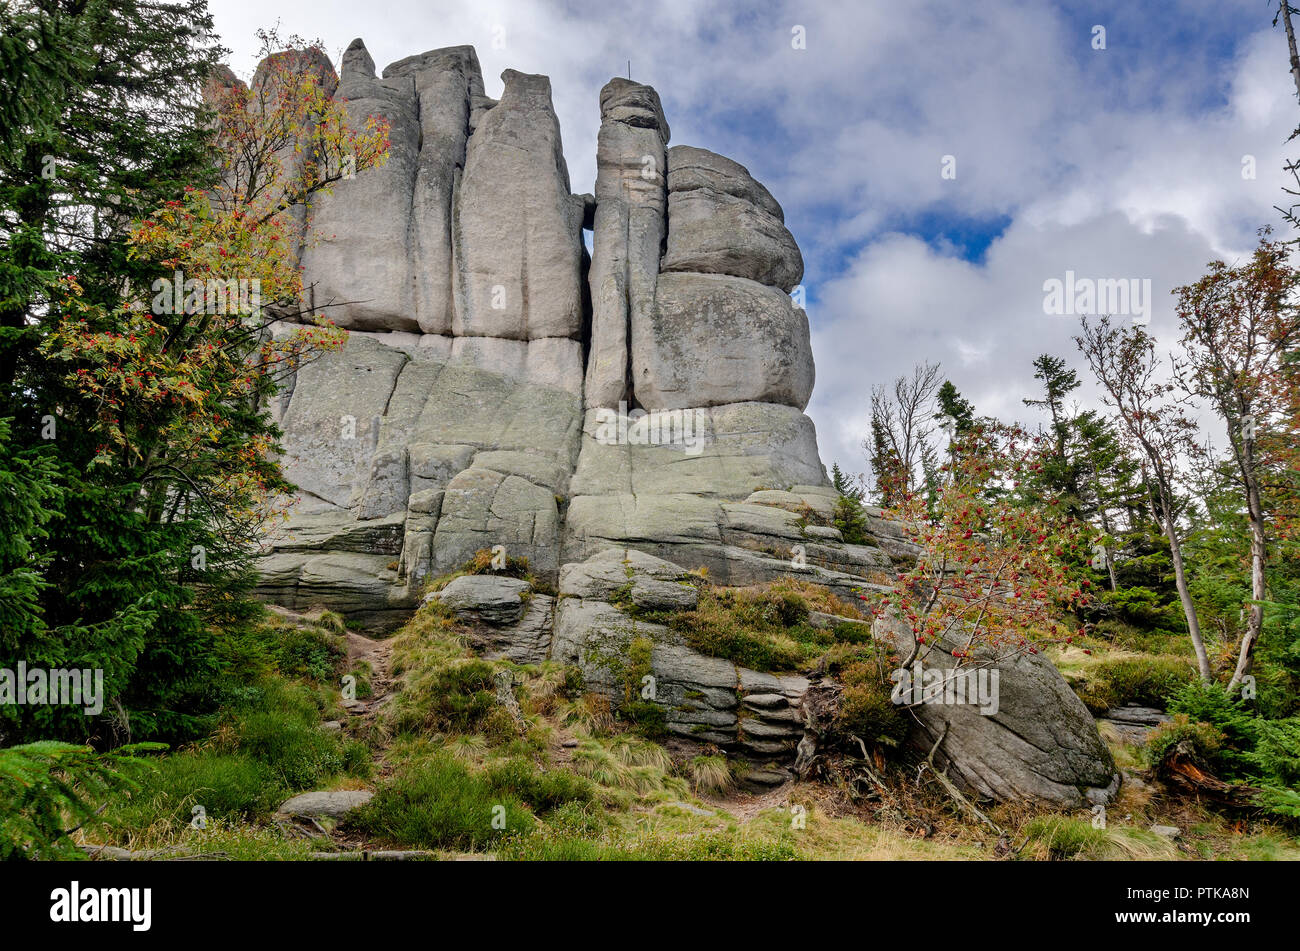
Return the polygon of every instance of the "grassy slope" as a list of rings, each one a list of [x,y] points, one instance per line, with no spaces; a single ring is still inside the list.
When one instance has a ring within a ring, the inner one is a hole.
[[[85,842],[222,854],[230,858],[304,858],[312,851],[358,848],[416,848],[438,852],[487,851],[511,859],[951,859],[1300,858],[1300,843],[1270,824],[1238,825],[1192,804],[1167,799],[1140,779],[1144,753],[1107,737],[1129,778],[1103,829],[1094,829],[1089,812],[1066,815],[1010,805],[992,807],[988,814],[1009,833],[1004,839],[963,819],[933,785],[916,786],[912,771],[878,760],[889,789],[883,797],[855,800],[833,782],[800,784],[760,797],[735,791],[726,759],[709,751],[668,749],[651,739],[654,724],[618,719],[603,697],[584,693],[574,671],[552,663],[527,667],[475,658],[457,622],[437,602],[421,609],[391,643],[391,665],[401,687],[378,722],[356,717],[340,734],[321,733],[317,721],[348,718],[332,699],[335,680],[346,668],[333,617],[300,627],[271,622],[240,634],[234,649],[247,653],[245,681],[231,686],[228,709],[209,740],[160,759],[132,798],[110,805],[102,826],[83,833]],[[697,648],[783,670],[829,654],[832,669],[851,671],[865,649],[856,630],[817,631],[807,624],[807,608],[852,615],[853,609],[810,586],[786,582],[739,592],[704,592],[700,609],[677,626]],[[1086,701],[1096,709],[1122,702],[1154,702],[1185,677],[1186,650],[1173,639],[1157,644],[1088,642],[1057,654],[1057,663]],[[375,787],[376,799],[328,837],[296,838],[268,819],[276,804],[297,789]],[[511,669],[525,720],[517,722],[495,699],[494,674]],[[1174,843],[1149,831],[1153,824],[1178,826],[1183,835]],[[193,828],[189,812],[197,802],[207,808],[207,828]]]

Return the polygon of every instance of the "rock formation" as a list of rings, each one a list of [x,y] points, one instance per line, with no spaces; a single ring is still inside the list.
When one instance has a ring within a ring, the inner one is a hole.
[[[601,89],[595,195],[573,195],[547,77],[506,70],[501,100],[487,99],[475,51],[465,46],[424,52],[377,70],[360,39],[344,54],[338,88],[354,124],[381,115],[391,126],[389,160],[313,200],[301,224],[305,304],[351,332],[345,346],[300,368],[273,409],[284,431],[284,469],[301,499],[261,560],[261,594],[287,608],[334,608],[356,626],[382,633],[399,625],[421,601],[425,580],[460,566],[477,551],[501,546],[560,594],[526,593],[514,578],[461,578],[438,595],[483,631],[482,650],[523,663],[558,660],[580,666],[591,685],[613,687],[602,655],[625,648],[630,624],[619,598],[656,612],[688,609],[696,590],[681,582],[686,569],[706,569],[711,582],[738,586],[796,574],[850,597],[870,586],[867,576],[915,554],[896,527],[870,512],[875,544],[847,545],[830,522],[835,502],[805,409],[814,381],[807,316],[788,295],[802,278],[803,260],[775,199],[742,165],[701,148],[675,145],[656,90],[618,78]],[[785,779],[806,726],[801,706],[808,679],[759,673],[693,652],[661,625],[639,625],[655,642],[652,662],[673,733],[744,753],[759,781]],[[989,757],[1006,782],[980,772],[982,750],[1002,749],[1003,735],[955,730],[972,766],[958,777],[982,794],[1075,800],[1109,780],[1092,739],[1040,784],[1020,775],[1041,767],[1032,749]],[[1049,757],[1055,736],[1027,731],[1021,741]],[[1025,682],[1048,683],[1055,672],[1033,668]]]

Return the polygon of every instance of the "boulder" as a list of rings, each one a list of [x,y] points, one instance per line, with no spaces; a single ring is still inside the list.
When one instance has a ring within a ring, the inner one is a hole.
[[[338,819],[368,803],[374,796],[374,792],[358,790],[340,790],[336,791],[316,791],[299,794],[287,800],[278,807],[277,814],[282,816]]]
[[[1169,721],[1173,718],[1162,710],[1131,704],[1110,709],[1098,718],[1098,723],[1108,724],[1122,742],[1137,745],[1145,745],[1152,730]]]
[[[721,274],[745,278],[789,292],[803,279],[803,261],[797,245],[784,224],[780,208],[767,190],[753,179],[742,165],[702,149],[678,146],[668,150],[668,220],[667,249],[660,266],[662,272],[684,271]]]
[[[523,618],[526,605],[525,596],[530,588],[526,581],[510,577],[482,574],[478,575],[463,575],[452,580],[435,597],[458,614],[498,627],[514,624]]]
[[[526,604],[523,615],[513,624],[480,628],[473,633],[474,647],[489,659],[505,659],[518,664],[541,664],[549,657],[554,621],[555,598],[547,595],[533,594]]]
[[[803,410],[811,394],[814,376],[807,317],[782,291],[745,278],[716,274],[662,273],[658,280],[655,307],[632,319],[632,379],[638,403],[648,409],[700,407],[752,401],[782,404]]]
[[[1041,653],[1022,652],[1007,656],[1006,649],[983,648],[974,651],[967,668],[980,667],[998,680],[989,682],[994,702],[983,707],[973,702],[924,701],[909,706],[916,722],[908,741],[917,749],[926,753],[943,737],[935,753],[936,766],[948,769],[949,779],[978,796],[999,801],[1033,800],[1073,808],[1109,802],[1120,786],[1120,775],[1091,715],[1051,662]],[[873,636],[903,657],[910,650],[911,632],[897,618],[884,617],[873,623]],[[923,667],[952,672],[960,663],[950,655],[958,643],[943,641],[922,658]]]
[[[785,222],[781,207],[766,188],[754,179],[742,164],[706,149],[682,145],[677,145],[668,150],[668,187],[670,192],[684,194],[698,190],[708,191],[742,200],[779,221]]]

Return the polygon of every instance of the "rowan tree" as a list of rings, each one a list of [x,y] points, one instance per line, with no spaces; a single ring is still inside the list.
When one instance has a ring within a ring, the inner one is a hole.
[[[1041,470],[1050,447],[1049,440],[1016,427],[980,420],[957,440],[957,450],[940,469],[937,492],[933,501],[911,492],[898,512],[905,531],[922,552],[913,566],[897,574],[890,593],[871,607],[877,617],[889,615],[909,628],[914,642],[904,667],[938,649],[948,650],[961,666],[970,663],[985,665],[1019,653],[1037,651],[1042,643],[1071,641],[1076,633],[1061,619],[1066,612],[1080,609],[1092,599],[1090,581],[1077,581],[1069,566],[1091,543],[1088,526],[1065,515],[1059,498],[1043,497],[1025,491],[1032,476]]]

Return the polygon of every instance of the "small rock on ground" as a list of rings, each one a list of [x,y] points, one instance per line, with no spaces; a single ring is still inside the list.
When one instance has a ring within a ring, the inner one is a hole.
[[[338,791],[313,791],[294,796],[280,805],[276,812],[281,815],[295,816],[339,818],[367,803],[374,796],[373,792],[358,790],[342,790]]]

